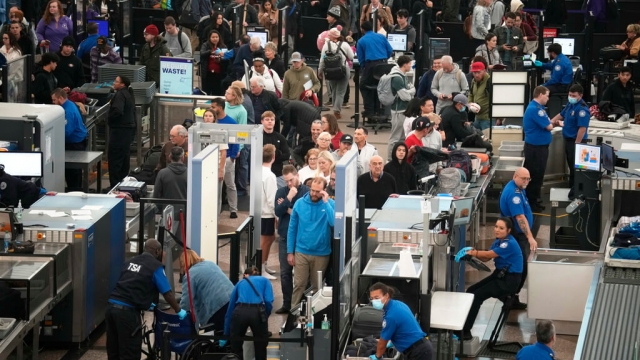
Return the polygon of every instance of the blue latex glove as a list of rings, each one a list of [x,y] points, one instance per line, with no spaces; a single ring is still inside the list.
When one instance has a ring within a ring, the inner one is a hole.
[[[460,259],[465,256],[467,251],[472,250],[472,247],[466,247],[462,249],[456,254],[455,259],[456,262],[460,262]]]
[[[227,340],[219,340],[219,347],[223,347],[227,344]]]
[[[377,354],[373,354],[368,357],[372,360],[379,360],[382,358],[379,358],[375,355]]]
[[[187,312],[183,309],[180,310],[177,315],[178,315],[180,320],[185,320],[183,319],[187,316]]]
[[[387,349],[392,348],[394,345],[390,339],[387,343]]]
[[[155,303],[151,303],[150,307],[149,307],[148,311],[153,311],[156,306],[156,305]]]
[[[534,65],[537,67],[541,67],[543,64],[541,61],[537,60],[535,60]]]

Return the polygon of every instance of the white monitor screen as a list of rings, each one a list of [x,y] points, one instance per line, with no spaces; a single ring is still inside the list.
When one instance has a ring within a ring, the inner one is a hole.
[[[601,150],[599,146],[590,145],[582,144],[575,144],[575,168],[579,169],[596,171],[600,171],[601,157]]]
[[[13,176],[22,177],[42,177],[43,168],[42,159],[42,152],[0,152],[0,164],[5,165],[5,172]]]
[[[395,51],[402,52],[406,52],[407,50],[407,39],[408,35],[406,34],[394,33],[389,33],[387,37],[389,44],[390,42],[391,48]]]
[[[262,45],[263,49],[268,41],[268,32],[266,31],[247,31],[247,35],[251,38],[253,38],[255,36],[259,37],[261,42],[261,47]]]
[[[574,55],[575,41],[575,39],[571,38],[554,38],[553,42],[561,45],[562,47],[562,53],[567,56]]]

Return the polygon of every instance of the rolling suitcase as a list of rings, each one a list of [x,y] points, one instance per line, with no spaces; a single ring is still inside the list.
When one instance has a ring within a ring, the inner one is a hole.
[[[364,338],[368,336],[373,336],[379,338],[382,327],[382,322],[383,314],[382,310],[375,310],[371,305],[366,305],[361,307],[356,308],[353,319],[351,334],[352,339]]]

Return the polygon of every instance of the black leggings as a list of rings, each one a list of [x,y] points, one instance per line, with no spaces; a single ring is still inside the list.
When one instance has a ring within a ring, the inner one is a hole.
[[[521,280],[521,273],[507,273],[503,278],[498,278],[499,270],[495,270],[490,276],[471,286],[467,291],[467,293],[474,293],[474,299],[471,308],[462,331],[470,331],[474,323],[482,304],[489,298],[500,298],[507,295],[516,293]]]

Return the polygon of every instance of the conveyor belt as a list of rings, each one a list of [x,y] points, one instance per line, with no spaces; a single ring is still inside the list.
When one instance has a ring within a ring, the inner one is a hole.
[[[633,285],[640,285],[640,269],[630,268],[626,268],[606,267],[603,276],[603,282],[606,283],[626,284]]]
[[[634,351],[640,328],[640,286],[619,284],[600,283],[597,288],[592,310],[584,342],[581,359],[586,360],[619,359],[633,359]]]

